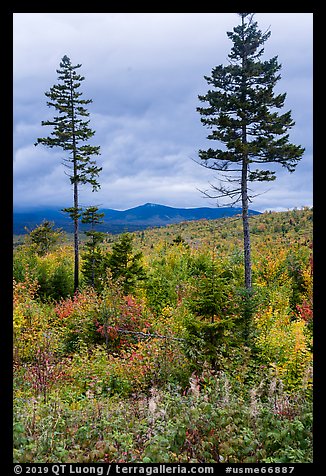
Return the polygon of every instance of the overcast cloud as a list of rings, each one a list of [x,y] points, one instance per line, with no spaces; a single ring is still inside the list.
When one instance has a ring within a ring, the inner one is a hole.
[[[214,182],[214,171],[207,170],[194,162],[199,148],[215,147],[207,138],[208,131],[201,123],[196,107],[200,105],[197,95],[206,93],[209,87],[204,78],[217,64],[227,64],[232,43],[225,34],[238,24],[238,16],[233,13],[14,13],[14,209],[48,206],[64,207],[72,205],[72,190],[62,165],[63,151],[33,145],[37,138],[49,135],[52,128],[41,126],[41,121],[54,116],[55,110],[47,107],[44,92],[57,82],[57,70],[61,59],[66,53],[74,64],[83,64],[78,72],[86,77],[82,85],[83,98],[94,100],[88,107],[90,114],[90,125],[96,132],[92,143],[101,146],[101,155],[96,160],[103,169],[99,178],[101,190],[93,194],[87,186],[81,189],[80,197],[81,205],[97,204],[102,208],[126,209],[148,202],[180,207],[215,206],[215,202],[204,198],[198,189],[209,190],[209,182]],[[295,125],[290,134],[291,141],[306,148],[305,154],[293,175],[280,168],[277,180],[256,189],[263,194],[256,197],[250,208],[262,211],[267,209],[279,210],[312,205],[312,13],[257,13],[255,18],[262,32],[270,27],[272,35],[265,45],[264,60],[276,55],[282,65],[281,78],[276,88],[278,92],[288,92],[283,113],[291,108]]]

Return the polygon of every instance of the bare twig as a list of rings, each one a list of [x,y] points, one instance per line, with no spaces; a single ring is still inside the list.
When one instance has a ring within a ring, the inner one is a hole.
[[[122,333],[137,335],[143,338],[154,338],[169,339],[179,341],[185,341],[185,339],[181,338],[177,338],[175,337],[162,335],[155,333],[146,333],[139,331],[131,331],[122,329],[118,329],[117,332]]]

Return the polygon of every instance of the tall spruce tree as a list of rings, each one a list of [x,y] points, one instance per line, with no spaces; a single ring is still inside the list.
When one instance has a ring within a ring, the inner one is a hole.
[[[54,85],[45,94],[49,99],[47,105],[54,108],[59,113],[52,120],[42,121],[42,125],[54,127],[50,137],[38,138],[35,145],[42,144],[50,148],[61,147],[67,155],[63,160],[63,165],[69,169],[68,176],[73,187],[73,206],[63,210],[72,218],[74,225],[74,289],[77,290],[79,285],[79,220],[80,216],[79,197],[79,185],[84,184],[90,184],[93,191],[99,190],[100,186],[97,179],[102,168],[97,166],[95,160],[91,160],[92,156],[100,154],[100,147],[86,144],[96,133],[89,126],[89,120],[84,120],[90,115],[84,106],[92,102],[92,99],[81,99],[82,94],[79,90],[81,83],[85,78],[75,71],[80,68],[82,64],[72,65],[71,61],[65,54],[60,63],[60,69],[57,70],[59,83]]]
[[[295,124],[291,117],[291,111],[281,114],[276,111],[284,106],[286,94],[274,94],[274,87],[281,77],[278,73],[281,68],[277,56],[265,61],[261,60],[264,50],[263,46],[270,36],[270,31],[263,33],[258,29],[257,22],[253,21],[254,13],[239,13],[242,22],[226,35],[234,42],[229,56],[230,64],[213,68],[211,77],[204,77],[213,88],[204,95],[198,95],[200,101],[208,103],[208,107],[198,107],[202,124],[212,130],[207,139],[224,143],[223,148],[199,150],[199,163],[205,167],[219,172],[219,185],[212,185],[213,193],[203,192],[210,198],[229,200],[230,205],[242,202],[242,214],[244,249],[245,287],[250,294],[252,286],[250,237],[248,213],[248,207],[253,197],[248,186],[251,182],[273,181],[276,177],[275,171],[270,169],[270,164],[281,165],[292,173],[304,152],[304,148],[291,144],[287,132]]]

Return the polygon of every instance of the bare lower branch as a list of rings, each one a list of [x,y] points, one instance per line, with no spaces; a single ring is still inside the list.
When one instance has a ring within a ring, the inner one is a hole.
[[[197,190],[203,194],[206,198],[213,199],[217,200],[217,206],[220,207],[219,203],[218,205],[218,200],[222,198],[228,198],[229,202],[229,206],[231,206],[231,207],[235,205],[239,202],[241,198],[241,194],[238,193],[238,197],[233,199],[230,194],[222,193],[219,195],[212,195],[207,192],[197,188]],[[217,190],[219,190],[215,187],[212,187]]]
[[[162,335],[155,333],[146,333],[139,331],[132,331],[121,329],[116,330],[120,333],[130,334],[135,335],[137,335],[143,338],[152,338],[169,339],[179,341],[184,341],[186,340],[182,338],[178,338],[170,336]]]

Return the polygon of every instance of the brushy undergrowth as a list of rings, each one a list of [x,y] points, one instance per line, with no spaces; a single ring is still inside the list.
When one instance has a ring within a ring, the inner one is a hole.
[[[303,395],[290,398],[282,389],[282,385],[274,379],[265,379],[256,387],[250,388],[245,399],[239,390],[237,381],[233,381],[224,373],[205,370],[200,377],[192,377],[187,392],[171,385],[165,389],[152,387],[147,394],[135,394],[122,399],[117,395],[106,397],[90,392],[75,398],[60,397],[60,390],[53,391],[46,402],[41,398],[16,396],[15,404],[17,409],[14,425],[14,462],[80,462],[140,462],[243,463],[265,462],[269,463],[312,462],[312,403]]]
[[[149,231],[136,237],[136,246],[144,252],[142,265],[146,278],[135,279],[133,290],[127,296],[122,281],[109,274],[102,276],[100,288],[83,287],[74,296],[69,293],[71,251],[67,246],[38,257],[27,247],[16,251],[14,271],[14,461],[18,463],[81,463],[86,462],[165,463],[312,463],[312,383],[313,269],[311,236],[312,214],[310,209],[279,214],[264,214],[255,218],[252,224],[253,252],[253,289],[250,297],[243,288],[243,262],[239,242],[242,230],[236,221],[201,222]]]

